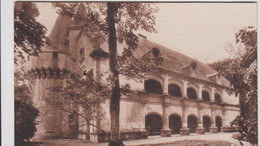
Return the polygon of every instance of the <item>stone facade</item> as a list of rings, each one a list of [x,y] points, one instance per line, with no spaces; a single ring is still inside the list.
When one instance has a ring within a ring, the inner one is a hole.
[[[127,83],[131,85],[131,89],[137,93],[129,96],[121,96],[120,107],[120,125],[121,137],[124,139],[145,138],[149,135],[171,136],[171,134],[189,135],[191,133],[203,134],[206,132],[214,133],[222,131],[231,131],[236,129],[230,126],[230,122],[239,114],[240,110],[238,98],[232,95],[228,95],[225,90],[228,86],[228,82],[215,71],[206,65],[193,59],[148,40],[145,36],[139,34],[139,44],[138,49],[133,53],[137,57],[143,57],[154,58],[159,57],[163,59],[159,67],[160,71],[146,73],[142,83],[133,80],[120,75],[120,84],[123,85]],[[42,102],[41,98],[48,98],[44,92],[48,86],[54,86],[59,82],[63,81],[62,76],[66,75],[66,70],[74,71],[76,66],[83,69],[87,72],[92,71],[94,80],[99,80],[105,82],[106,78],[109,74],[109,61],[107,56],[108,52],[108,47],[107,43],[102,44],[100,50],[94,48],[87,37],[81,31],[82,27],[74,25],[69,25],[70,19],[67,17],[59,16],[53,29],[51,35],[51,39],[55,40],[57,44],[64,44],[62,45],[56,45],[56,49],[46,50],[37,57],[33,58],[30,66],[36,76],[38,76],[35,88],[35,103],[40,109],[41,114],[45,113],[45,110],[52,108]],[[95,127],[89,125],[81,127],[71,126],[71,115],[61,112],[54,112],[47,115],[40,115],[36,136],[47,138],[52,137],[66,137],[86,139],[96,142],[109,140],[109,135],[100,134]],[[109,133],[110,129],[109,100],[100,106],[105,113],[104,118],[94,120],[92,122]],[[49,70],[45,78],[45,72],[43,68],[47,69],[51,68],[55,70],[56,74],[52,74]],[[84,119],[77,119],[77,123],[84,123]],[[119,45],[119,53],[123,47]]]

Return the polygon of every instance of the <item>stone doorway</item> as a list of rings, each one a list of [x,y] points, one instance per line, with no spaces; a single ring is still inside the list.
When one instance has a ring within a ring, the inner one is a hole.
[[[173,135],[174,134],[179,134],[180,132],[180,130],[182,126],[181,117],[177,115],[173,115],[169,116],[169,127],[171,130]]]
[[[210,117],[208,116],[203,116],[203,127],[205,128],[205,132],[209,132],[210,126],[211,128],[211,124]]]
[[[197,122],[197,118],[196,117],[191,115],[192,116],[188,116],[188,128],[189,128],[191,133],[195,133],[196,131],[197,126],[198,126]]]
[[[162,117],[156,114],[149,114],[145,116],[145,128],[148,132],[149,130],[149,135],[160,135],[163,124],[162,123]]]
[[[217,116],[216,117],[216,126],[218,130],[218,132],[221,132],[222,122],[222,121],[221,117]]]

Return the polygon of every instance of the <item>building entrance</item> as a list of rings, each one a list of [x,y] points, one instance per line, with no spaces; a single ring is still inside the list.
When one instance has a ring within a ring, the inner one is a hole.
[[[209,127],[210,129],[211,125],[210,117],[206,116],[203,116],[203,127],[205,128],[205,132],[209,132]]]
[[[188,116],[188,128],[189,128],[191,133],[195,133],[196,131],[197,126],[198,126],[197,122],[197,118],[194,116]]]

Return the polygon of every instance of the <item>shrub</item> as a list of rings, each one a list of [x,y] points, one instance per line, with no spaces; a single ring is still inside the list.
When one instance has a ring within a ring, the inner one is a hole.
[[[37,121],[35,121],[38,115],[39,111],[32,105],[26,102],[21,101],[16,99],[15,102],[15,143],[16,145],[20,145],[25,142],[27,141],[34,136],[34,134],[36,131],[36,126],[35,128],[36,122]]]

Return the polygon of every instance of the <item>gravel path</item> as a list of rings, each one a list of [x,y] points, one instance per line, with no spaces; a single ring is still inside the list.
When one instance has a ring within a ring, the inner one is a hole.
[[[232,146],[240,146],[240,144],[238,140],[232,138],[232,134],[233,135],[237,133],[221,133],[213,134],[205,133],[207,134],[200,135],[196,134],[192,134],[187,136],[173,135],[170,137],[150,136],[146,139],[136,140],[124,141],[125,146],[151,146],[149,145],[156,146],[154,145],[163,146],[208,146],[212,145],[217,146],[227,146],[231,145]],[[107,143],[93,143],[89,141],[77,140],[62,139],[58,140],[48,140],[38,144],[30,144],[27,146],[94,146],[106,146],[109,144]],[[248,143],[244,143],[244,146],[250,146],[250,144]]]

